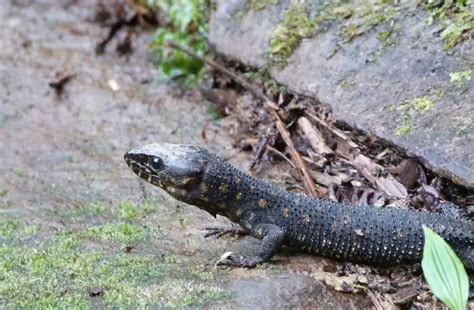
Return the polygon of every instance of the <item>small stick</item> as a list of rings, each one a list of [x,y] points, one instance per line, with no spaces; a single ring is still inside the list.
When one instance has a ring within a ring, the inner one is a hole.
[[[290,166],[295,169],[297,168],[291,160],[281,152],[275,148],[267,144],[266,149],[269,151],[274,153],[282,158],[286,161],[287,161]]]
[[[279,110],[279,108],[271,99],[258,89],[247,81],[239,76],[235,73],[221,65],[213,61],[199,55],[190,50],[176,44],[174,42],[168,41],[167,44],[168,47],[179,50],[184,53],[191,57],[196,59],[214,68],[223,73],[232,79],[240,85],[249,91],[255,96],[263,101],[267,105],[276,110]]]
[[[271,152],[279,156],[287,162],[293,169],[297,169],[297,168],[290,158],[289,158],[281,152],[275,148],[268,144],[266,144],[265,147],[266,147],[266,151]],[[243,140],[248,144],[254,146],[258,144],[258,141],[255,139],[251,138]]]
[[[299,153],[296,149],[292,140],[291,139],[290,135],[285,126],[279,115],[275,110],[271,110],[272,113],[275,119],[275,123],[278,130],[281,136],[287,145],[290,149],[290,154],[292,159],[301,172],[306,189],[310,195],[318,197],[318,196],[322,196],[322,192],[317,189],[315,184],[309,173],[303,160]]]
[[[311,177],[301,156],[296,149],[289,133],[281,118],[277,112],[279,109],[278,105],[272,101],[269,97],[253,85],[232,71],[213,61],[199,55],[187,49],[172,42],[168,41],[167,46],[174,49],[179,50],[191,57],[200,61],[216,69],[231,78],[237,83],[252,93],[256,97],[264,102],[264,103],[269,109],[274,119],[277,128],[281,136],[290,150],[290,154],[293,161],[300,171],[307,193],[313,196],[321,196],[322,192],[317,189],[316,185]]]

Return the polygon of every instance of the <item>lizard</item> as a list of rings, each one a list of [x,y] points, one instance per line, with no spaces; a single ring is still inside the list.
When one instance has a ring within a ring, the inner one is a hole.
[[[474,222],[446,214],[406,209],[381,208],[340,203],[330,200],[287,191],[262,180],[258,180],[228,163],[223,158],[200,147],[182,144],[154,143],[126,151],[124,158],[127,164],[135,174],[150,183],[161,188],[177,200],[198,207],[214,216],[221,215],[240,225],[235,231],[241,234],[249,234],[261,240],[255,254],[251,256],[230,257],[220,263],[224,265],[244,267],[250,268],[270,260],[281,246],[285,245],[318,255],[340,260],[373,265],[397,265],[417,262],[421,261],[424,242],[423,225],[431,228],[447,241],[468,269],[474,270]]]

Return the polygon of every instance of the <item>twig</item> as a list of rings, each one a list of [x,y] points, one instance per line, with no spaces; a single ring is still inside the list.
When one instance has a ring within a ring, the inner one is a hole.
[[[119,20],[111,25],[107,37],[97,44],[96,48],[95,49],[96,54],[99,55],[103,54],[107,45],[117,33],[125,24],[126,26],[126,22],[122,20]]]
[[[299,153],[296,149],[292,140],[291,139],[290,135],[285,126],[279,115],[275,110],[271,110],[272,113],[275,119],[275,124],[281,136],[287,145],[290,149],[290,154],[292,159],[301,172],[306,189],[310,195],[315,196],[322,196],[322,192],[317,189],[315,184],[309,173],[303,160]]]
[[[266,147],[268,151],[272,152],[277,155],[279,156],[286,161],[287,161],[290,166],[295,169],[297,168],[291,160],[281,152],[275,148],[269,145],[266,146]]]
[[[254,153],[249,166],[249,169],[252,170],[256,164],[260,162],[263,156],[263,155],[267,149],[266,147],[269,145],[271,136],[270,135],[268,131],[267,134],[259,139],[256,144],[254,148]]]
[[[196,59],[214,68],[223,73],[232,79],[240,85],[252,93],[256,97],[263,101],[267,105],[275,110],[279,110],[279,107],[267,96],[253,85],[235,73],[221,65],[211,60],[201,56],[195,53],[194,52],[176,44],[174,42],[168,41],[167,44],[168,47],[179,50],[184,53],[191,57]]]
[[[272,146],[268,144],[266,144],[265,147],[266,151],[271,152],[285,160],[293,169],[297,169],[297,168],[290,158],[289,158],[284,154]],[[256,139],[252,138],[249,138],[244,140],[246,144],[254,146],[258,144],[258,142]]]
[[[232,71],[213,61],[199,55],[187,49],[172,42],[168,41],[167,46],[171,48],[179,50],[191,57],[200,61],[216,69],[230,78],[253,94],[254,96],[263,101],[272,115],[276,126],[281,136],[290,150],[290,154],[293,161],[298,168],[302,176],[305,187],[308,194],[314,196],[321,196],[321,192],[317,188],[307,169],[307,168],[300,154],[296,149],[288,131],[280,116],[277,112],[279,109],[278,105],[272,101],[269,97],[253,85]]]

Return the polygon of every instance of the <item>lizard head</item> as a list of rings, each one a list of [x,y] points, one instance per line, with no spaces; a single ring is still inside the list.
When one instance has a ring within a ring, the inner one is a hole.
[[[165,190],[172,196],[182,201],[194,203],[199,190],[199,185],[201,184],[205,170],[210,158],[210,153],[201,148],[190,145],[163,143],[153,143],[129,151],[123,156],[126,162],[133,172],[143,179]]]

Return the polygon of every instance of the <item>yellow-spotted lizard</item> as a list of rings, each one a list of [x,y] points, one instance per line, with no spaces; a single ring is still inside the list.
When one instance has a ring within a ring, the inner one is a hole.
[[[242,226],[236,232],[243,234],[249,234],[262,240],[255,256],[227,259],[222,264],[245,267],[251,267],[269,260],[282,245],[292,246],[319,255],[347,261],[381,265],[390,265],[417,262],[421,260],[424,242],[423,225],[431,228],[443,237],[457,253],[467,268],[474,269],[474,223],[466,219],[461,219],[449,215],[411,210],[349,205],[289,192],[265,182],[258,180],[230,165],[220,157],[201,148],[189,145],[161,143],[155,143],[131,150],[124,155],[128,165],[136,174],[150,183],[162,188],[172,196],[181,201],[198,207],[214,215],[219,214]]]

